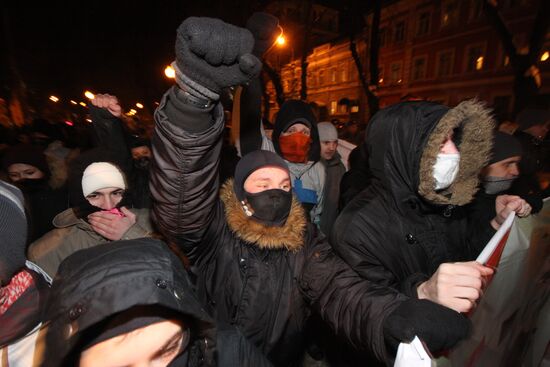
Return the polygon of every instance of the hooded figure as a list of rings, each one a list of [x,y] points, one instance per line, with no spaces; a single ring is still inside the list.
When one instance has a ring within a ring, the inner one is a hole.
[[[69,255],[79,250],[114,240],[149,237],[153,231],[149,218],[148,209],[132,209],[127,191],[127,185],[125,175],[111,159],[109,154],[99,150],[91,150],[82,154],[73,162],[69,174],[69,194],[72,207],[55,216],[53,224],[56,228],[37,240],[29,246],[28,254],[29,258],[41,266],[50,276],[54,276],[60,263]]]
[[[12,367],[20,367],[35,366],[39,357],[34,352],[39,349],[42,341],[39,335],[40,326],[43,320],[43,312],[48,294],[51,279],[36,265],[26,260],[25,254],[27,227],[26,217],[23,206],[23,197],[21,193],[16,187],[0,181],[0,361]]]
[[[370,185],[353,199],[344,209],[334,225],[331,237],[331,244],[347,263],[371,284],[368,305],[364,311],[370,318],[366,334],[372,349],[378,359],[391,364],[398,341],[411,340],[415,334],[425,341],[432,352],[451,347],[468,333],[468,320],[454,310],[420,297],[417,288],[432,277],[442,263],[473,260],[494,232],[487,222],[484,231],[475,238],[468,238],[467,218],[462,206],[469,203],[478,189],[478,173],[490,159],[493,123],[488,111],[478,102],[466,101],[451,109],[439,104],[424,102],[410,102],[400,103],[379,111],[369,124],[366,142],[372,179]],[[453,177],[447,180],[440,176],[442,149],[451,136],[460,156],[458,170],[454,164]],[[478,272],[489,271],[479,265],[472,265]]]
[[[180,261],[163,242],[151,239],[134,240],[114,242],[107,246],[96,247],[75,253],[64,261],[54,282],[47,309],[47,329],[44,367],[81,366],[101,366],[101,362],[119,365],[130,365],[145,361],[180,367],[211,366],[270,366],[263,357],[233,328],[217,329],[214,322],[197,301],[187,274]],[[151,337],[151,327],[157,327],[161,324],[170,324],[172,332]],[[145,338],[145,344],[136,348],[139,338]]]
[[[53,218],[58,214],[69,207],[68,195],[66,187],[53,188],[51,181],[51,172],[45,155],[42,149],[36,146],[26,145],[19,145],[8,149],[5,154],[2,160],[2,168],[7,172],[9,180],[15,185],[20,188],[25,196],[28,213],[29,228],[28,239],[29,243],[39,238],[54,228],[52,224]]]
[[[229,86],[243,83],[253,77],[245,72],[255,58],[249,54],[252,49],[252,39],[246,30],[208,18],[188,18],[180,25],[176,47],[177,62],[186,75],[177,74],[177,84],[164,95],[155,114],[155,133],[152,140],[153,150],[151,189],[153,200],[153,217],[160,232],[185,253],[195,276],[200,302],[212,308],[217,320],[235,325],[277,366],[295,365],[303,356],[306,323],[313,310],[330,320],[340,334],[358,344],[362,344],[365,315],[360,312],[367,300],[363,295],[366,291],[356,273],[334,255],[326,239],[307,218],[305,211],[292,190],[292,168],[277,154],[262,149],[245,154],[237,165],[233,179],[220,186],[218,172],[224,125],[223,107],[216,99],[196,103],[205,93],[203,84]],[[214,55],[222,58],[226,64],[219,66]],[[192,50],[203,48],[203,52],[195,54]]]

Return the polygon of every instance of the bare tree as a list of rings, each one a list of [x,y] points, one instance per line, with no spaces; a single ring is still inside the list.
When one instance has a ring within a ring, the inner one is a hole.
[[[378,77],[379,73],[378,68],[379,42],[379,29],[381,10],[381,0],[374,0],[372,9],[373,15],[373,20],[370,29],[370,34],[369,61],[370,81],[367,79],[361,58],[357,50],[356,36],[365,26],[363,15],[369,10],[365,8],[365,2],[355,0],[350,2],[346,9],[347,13],[346,19],[349,20],[347,29],[349,40],[349,47],[358,72],[359,78],[365,94],[366,94],[369,107],[369,115],[371,116],[377,112],[379,108],[379,98],[374,92],[378,87]]]
[[[304,102],[307,98],[307,70],[308,66],[307,57],[309,53],[309,47],[311,32],[312,5],[312,0],[305,0],[304,8],[305,6],[304,15],[304,22],[305,26],[304,33],[303,46],[301,60],[301,84],[300,97]]]
[[[541,0],[529,40],[528,48],[528,52],[524,53],[516,47],[513,41],[513,36],[509,29],[506,25],[498,9],[498,0],[483,0],[483,9],[489,21],[497,32],[514,72],[514,83],[513,87],[514,99],[514,114],[525,108],[528,104],[539,92],[541,85],[540,71],[537,65],[544,41],[550,22],[550,1],[546,0]]]

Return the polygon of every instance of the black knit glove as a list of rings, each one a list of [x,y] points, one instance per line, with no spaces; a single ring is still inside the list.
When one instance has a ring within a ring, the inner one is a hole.
[[[274,45],[278,37],[282,33],[282,29],[279,25],[278,18],[270,14],[262,12],[256,12],[247,20],[246,27],[251,32],[254,37],[255,42],[254,45],[253,54],[259,58]]]
[[[457,312],[451,309],[427,300],[410,299],[401,303],[386,319],[384,323],[384,336],[389,346],[396,350],[400,342],[408,342],[412,341],[415,335],[425,342],[431,352],[436,352],[450,348],[463,339],[469,334],[471,324],[469,319]]]
[[[177,37],[175,46],[176,62],[176,78],[179,86],[185,91],[196,97],[206,98],[210,100],[217,100],[222,89],[226,87],[244,84],[257,75],[261,69],[261,62],[251,54],[254,43],[253,37],[248,30],[225,23],[219,19],[191,17],[183,21],[177,31]]]

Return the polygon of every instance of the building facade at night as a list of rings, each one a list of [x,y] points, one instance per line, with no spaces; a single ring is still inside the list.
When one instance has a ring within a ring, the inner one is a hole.
[[[377,91],[382,107],[410,98],[422,98],[454,106],[464,99],[477,98],[485,101],[495,109],[498,116],[505,117],[511,112],[513,101],[513,72],[498,36],[487,20],[479,0],[403,0],[382,8],[380,27],[379,84]],[[352,119],[364,122],[368,119],[368,106],[349,47],[349,41],[344,39],[317,46],[308,56],[308,102],[314,102],[326,110],[326,119],[338,119],[343,122]],[[535,0],[507,0],[498,2],[500,11],[514,37],[513,42],[520,51],[526,50],[539,2]],[[301,74],[300,60],[296,59],[280,68],[285,98],[300,98]],[[542,82],[540,94],[550,96],[550,34],[547,34],[538,64]],[[356,38],[358,52],[362,59],[363,67],[368,68],[368,28]],[[277,111],[272,84],[268,82],[267,89],[272,101],[271,116]]]

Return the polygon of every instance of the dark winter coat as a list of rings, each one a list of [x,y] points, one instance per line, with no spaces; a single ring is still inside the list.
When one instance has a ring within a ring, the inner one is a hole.
[[[191,339],[186,350],[187,363],[183,364],[184,354],[179,357],[169,365],[178,367],[213,366],[227,366],[231,367],[244,366],[269,366],[265,358],[234,329],[229,328],[217,329],[215,323],[202,307],[197,300],[186,272],[180,261],[162,241],[144,238],[143,239],[114,242],[108,245],[80,251],[72,255],[63,262],[53,284],[51,296],[47,309],[48,328],[46,339],[46,359],[43,366],[72,366],[80,354],[82,345],[94,338],[89,332],[96,325],[116,314],[136,306],[158,306],[181,314],[183,320],[190,321]]]
[[[212,110],[198,110],[178,100],[177,89],[173,88],[164,97],[156,113],[156,127],[153,142],[154,157],[152,174],[153,216],[159,231],[179,246],[188,257],[197,280],[198,293],[201,301],[213,309],[217,319],[237,326],[276,366],[289,366],[296,362],[303,351],[304,327],[312,309],[318,310],[322,316],[332,320],[331,325],[349,339],[361,344],[363,316],[355,308],[361,309],[365,290],[360,286],[361,280],[343,261],[334,256],[326,240],[307,219],[301,205],[294,198],[289,216],[283,227],[268,227],[247,217],[235,196],[231,182],[226,183],[219,194],[218,170],[223,124],[223,110],[219,104]],[[349,286],[356,286],[351,292]]]
[[[333,158],[329,160],[321,159],[321,163],[325,166],[326,177],[323,196],[324,200],[323,211],[321,217],[320,228],[325,235],[329,236],[330,232],[338,214],[340,191],[340,185],[342,178],[346,171],[344,164],[342,163],[340,155],[336,152]]]
[[[480,235],[474,240],[468,239],[467,218],[462,206],[470,202],[477,189],[479,171],[487,162],[491,148],[492,134],[492,122],[487,110],[475,102],[464,102],[453,109],[437,104],[424,102],[408,102],[389,107],[377,113],[370,123],[367,133],[367,145],[370,169],[373,176],[371,184],[346,206],[333,227],[331,243],[335,249],[370,285],[368,304],[363,310],[370,320],[365,335],[373,351],[380,360],[388,362],[392,359],[388,352],[383,330],[386,317],[405,300],[417,297],[416,287],[431,276],[441,263],[469,260],[473,260],[490,235]],[[436,193],[432,172],[441,145],[452,130],[456,144],[461,153],[460,168],[455,182],[447,189]]]

